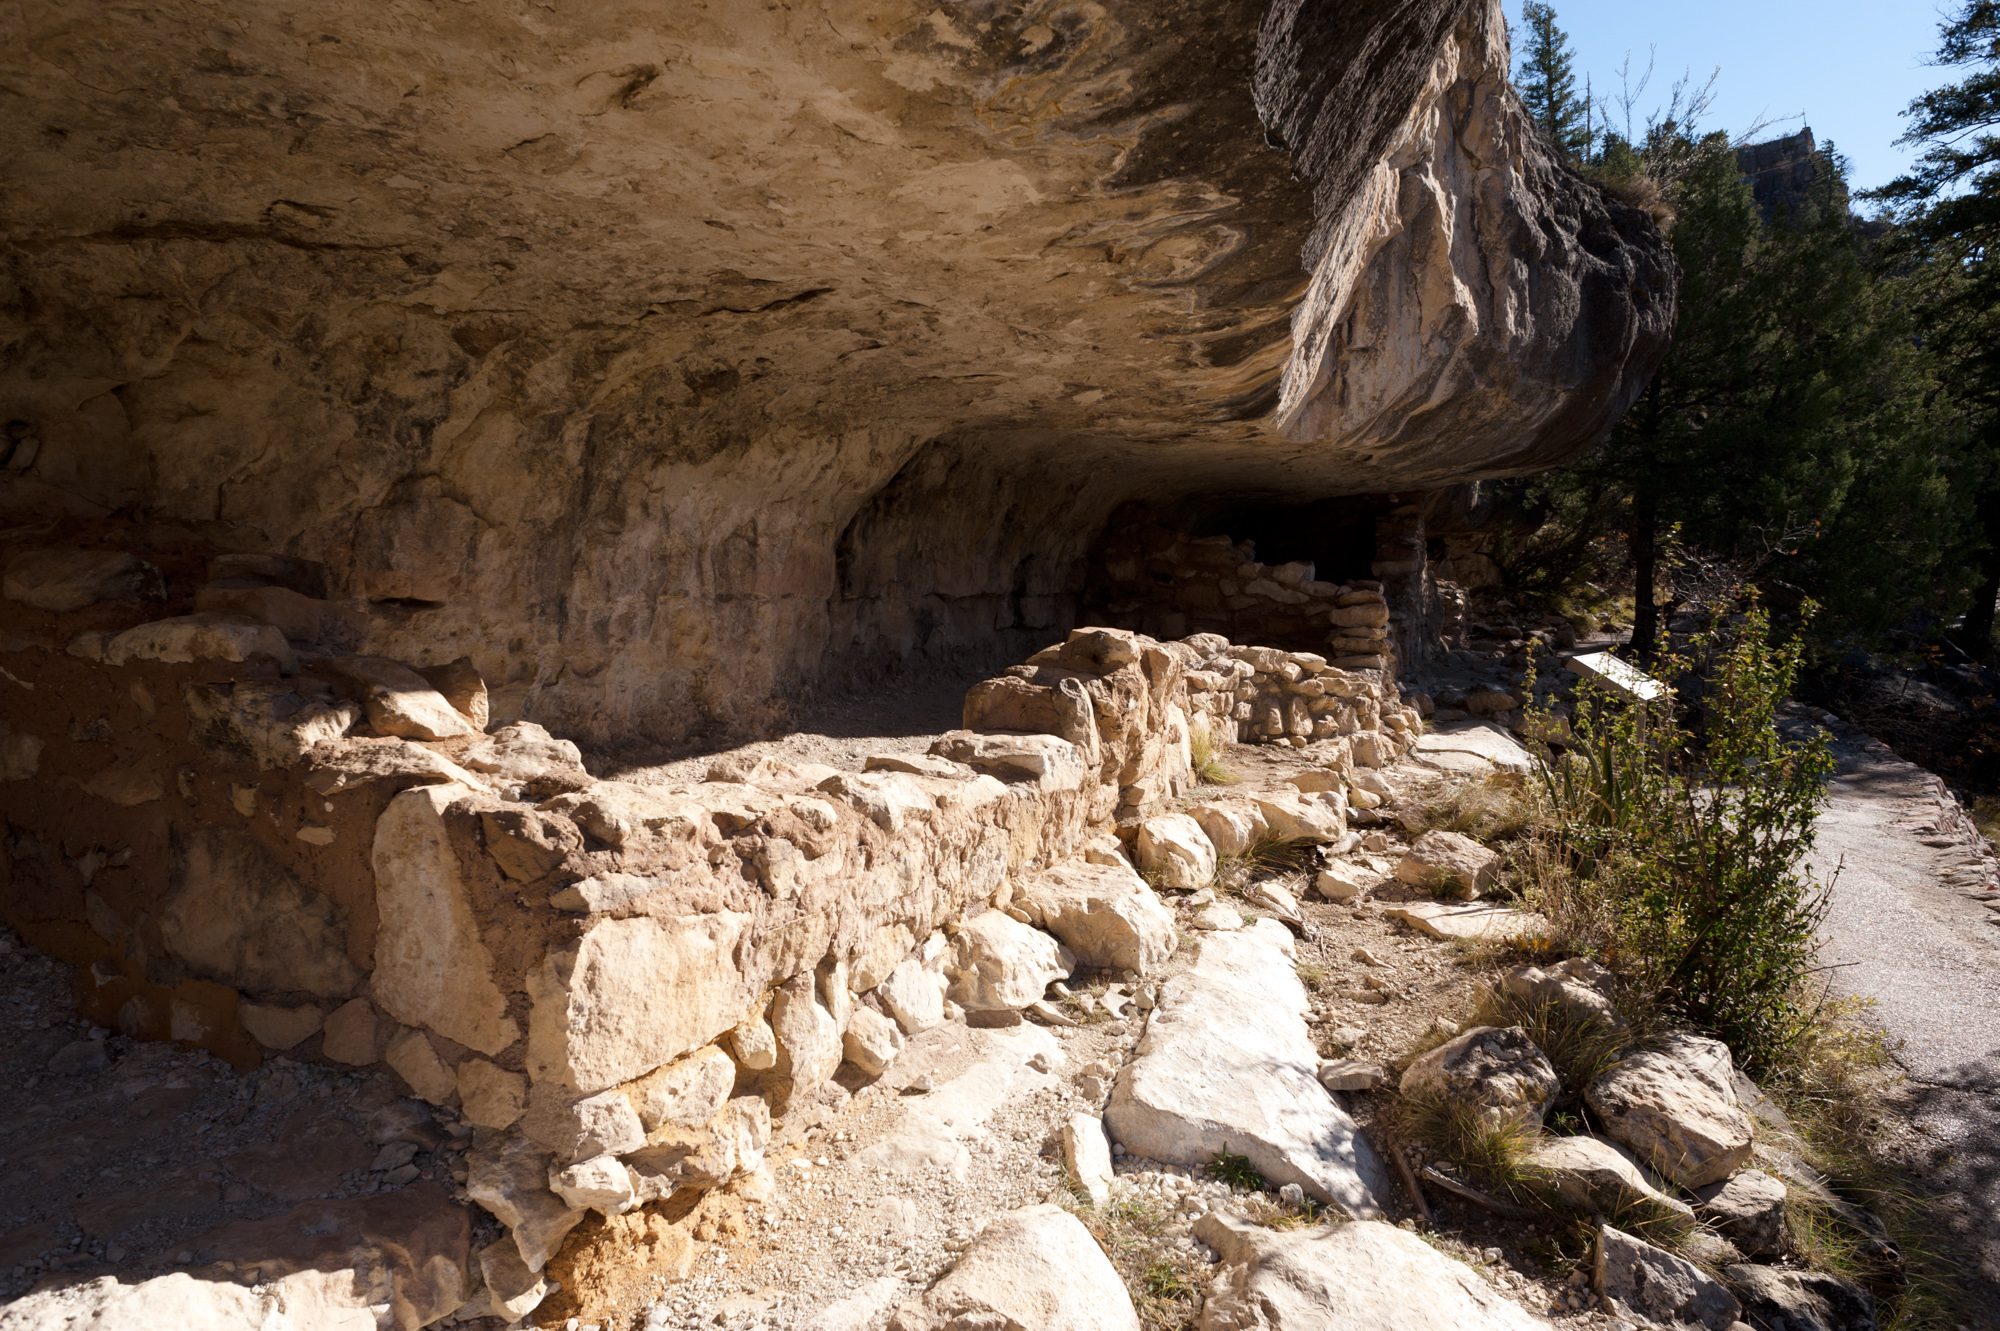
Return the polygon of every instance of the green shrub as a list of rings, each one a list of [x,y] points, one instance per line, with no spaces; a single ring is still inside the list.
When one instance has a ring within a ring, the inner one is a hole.
[[[1658,671],[1694,699],[1683,712],[1672,695],[1654,703],[1629,702],[1593,684],[1580,687],[1564,751],[1543,754],[1540,816],[1530,893],[1570,941],[1587,945],[1670,1011],[1724,1039],[1752,1069],[1771,1067],[1808,1028],[1816,999],[1807,980],[1815,968],[1817,927],[1826,910],[1826,890],[1803,867],[1833,765],[1824,734],[1793,740],[1781,734],[1776,718],[1799,666],[1799,641],[1773,645],[1767,616],[1753,605],[1748,612],[1703,634]]]

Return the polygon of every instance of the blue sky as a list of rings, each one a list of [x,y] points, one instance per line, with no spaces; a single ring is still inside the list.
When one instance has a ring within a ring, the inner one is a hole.
[[[1645,69],[1649,48],[1657,49],[1657,70],[1646,102],[1663,102],[1681,72],[1692,69],[1697,83],[1721,66],[1712,126],[1740,134],[1762,117],[1780,121],[1763,138],[1793,132],[1804,122],[1824,141],[1831,140],[1853,163],[1854,184],[1864,188],[1884,183],[1902,170],[1913,154],[1893,142],[1904,132],[1900,113],[1919,93],[1948,80],[1949,73],[1925,63],[1936,45],[1944,0],[1671,0],[1667,3],[1636,3],[1632,0],[1553,0],[1559,23],[1570,35],[1580,77],[1588,71],[1600,92],[1617,84],[1617,72],[1628,50],[1635,72]],[[1518,45],[1521,0],[1505,0]]]

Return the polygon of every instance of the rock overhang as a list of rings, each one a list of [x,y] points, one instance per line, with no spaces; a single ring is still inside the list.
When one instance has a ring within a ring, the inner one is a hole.
[[[342,596],[373,604],[383,653],[470,652],[494,684],[496,707],[591,736],[686,729],[686,716],[762,706],[856,658],[1012,651],[1066,624],[1089,545],[1119,502],[1184,495],[1326,495],[1439,485],[1542,467],[1591,444],[1645,379],[1671,321],[1672,266],[1656,233],[1550,160],[1507,90],[1505,32],[1487,0],[1155,2],[650,6],[265,9],[224,26],[192,3],[89,14],[40,0],[16,8],[10,84],[24,94],[0,145],[17,187],[1,205],[11,511],[95,516],[122,509],[226,525],[331,565]]]

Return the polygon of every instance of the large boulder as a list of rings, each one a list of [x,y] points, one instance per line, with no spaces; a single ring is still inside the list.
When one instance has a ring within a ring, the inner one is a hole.
[[[1347,833],[1347,808],[1345,795],[1338,791],[1311,792],[1272,792],[1253,795],[1251,799],[1263,820],[1270,838],[1285,844],[1326,844],[1340,841]]]
[[[733,957],[750,921],[744,914],[718,913],[665,919],[648,916],[594,919],[573,942],[552,950],[528,976],[527,989],[531,1000],[526,1058],[532,1076],[588,1092],[618,1085],[711,1043],[737,1025],[756,997]]]
[[[550,1188],[550,1157],[524,1138],[510,1134],[477,1140],[466,1158],[468,1172],[465,1185],[467,1196],[488,1211],[507,1228],[528,1271],[541,1272],[570,1232],[585,1218],[586,1210],[570,1205]]]
[[[1612,1143],[1588,1136],[1552,1136],[1539,1139],[1525,1161],[1530,1187],[1538,1193],[1578,1213],[1618,1219],[1632,1213],[1648,1219],[1665,1220],[1679,1227],[1692,1227],[1696,1216],[1690,1205],[1662,1191],[1638,1163]]]
[[[1088,770],[1084,753],[1074,743],[1052,734],[975,734],[964,731],[948,732],[930,745],[930,753],[970,767],[975,771],[1006,781],[1027,781],[1042,789],[1074,789],[1084,782]]]
[[[8,561],[0,591],[6,598],[51,613],[67,614],[104,600],[158,598],[164,594],[160,571],[128,551],[67,548],[40,548],[24,551]]]
[[[1468,1108],[1490,1127],[1513,1125],[1538,1128],[1561,1087],[1550,1061],[1521,1028],[1478,1027],[1467,1031],[1412,1060],[1401,1078],[1400,1089],[1406,1098],[1421,1099]]]
[[[1692,1189],[1721,1181],[1749,1162],[1752,1152],[1752,1119],[1738,1102],[1729,1050],[1720,1041],[1679,1033],[1614,1065],[1585,1088],[1585,1099],[1609,1136],[1630,1148],[1658,1172],[1680,1186]]]
[[[1227,800],[1196,804],[1188,810],[1188,815],[1194,819],[1211,842],[1219,858],[1231,858],[1246,855],[1267,832],[1263,816],[1256,806],[1246,801]]]
[[[1073,973],[1074,961],[1054,938],[996,910],[987,910],[963,922],[953,940],[949,997],[970,1011],[1023,1010],[1041,999],[1048,985]]]
[[[1709,1331],[1727,1331],[1740,1319],[1741,1307],[1729,1290],[1695,1264],[1606,1224],[1599,1227],[1594,1286],[1602,1297],[1610,1299],[1651,1324],[1702,1327]]]
[[[288,675],[296,667],[296,658],[289,643],[277,629],[242,616],[205,612],[150,622],[126,630],[111,638],[104,646],[104,660],[110,665],[124,665],[134,661],[155,661],[170,664],[189,664],[199,662],[269,662]]]
[[[907,1036],[943,1022],[948,980],[943,969],[944,957],[941,952],[931,960],[915,955],[905,958],[873,992],[883,1007],[897,1022]]]
[[[1319,1056],[1306,1027],[1307,997],[1293,964],[1294,944],[1290,933],[1276,921],[1262,920],[1238,930],[1205,935],[1192,968],[1166,982],[1134,1057],[1121,1070],[1105,1116],[1113,1135],[1131,1153],[1171,1163],[1206,1165],[1224,1152],[1243,1156],[1273,1184],[1297,1184],[1318,1200],[1358,1216],[1375,1216],[1388,1182],[1383,1166],[1352,1120],[1317,1080]]]
[[[1172,956],[1179,940],[1172,912],[1129,865],[1070,863],[1036,874],[1016,884],[1012,905],[1027,914],[1034,924],[1054,935],[1083,966],[1146,976]]]
[[[1401,882],[1430,891],[1466,900],[1474,900],[1484,895],[1493,882],[1499,861],[1498,854],[1469,837],[1448,831],[1432,830],[1421,835],[1397,865],[1394,874]]]
[[[1383,1222],[1359,1221],[1286,1232],[1268,1229],[1213,1211],[1196,1223],[1194,1235],[1218,1254],[1220,1263],[1203,1305],[1198,1331],[1477,1331],[1548,1331],[1549,1323],[1529,1313],[1487,1284],[1472,1268],[1440,1252],[1415,1235]]]
[[[1697,1213],[1738,1247],[1743,1254],[1753,1257],[1775,1256],[1783,1251],[1786,1241],[1786,1213],[1788,1193],[1786,1183],[1760,1170],[1748,1169],[1698,1191]]]
[[[36,1291],[0,1308],[0,1331],[155,1331],[169,1327],[201,1328],[205,1331],[308,1331],[308,1325],[291,1315],[279,1290],[200,1278],[184,1272],[175,1272],[129,1283],[111,1275]],[[376,1331],[380,1324],[366,1308],[355,1308],[311,1327],[313,1331]]]
[[[1615,977],[1607,968],[1586,958],[1575,958],[1550,966],[1523,965],[1508,972],[1495,983],[1496,992],[1523,1013],[1542,1009],[1565,1017],[1573,1024],[1598,1027],[1603,1032],[1624,1031],[1626,1024],[1614,1005]]]
[[[1794,1331],[1874,1331],[1878,1324],[1874,1301],[1866,1291],[1848,1280],[1826,1272],[1753,1265],[1732,1265],[1723,1272],[1743,1302],[1745,1313],[1756,1326]]]
[[[845,1056],[843,1034],[833,1014],[819,1001],[815,976],[808,972],[789,978],[773,996],[769,1021],[778,1045],[777,1071],[802,1088],[816,1087],[832,1077]]]
[[[379,923],[371,988],[378,1005],[406,1024],[423,1026],[482,1053],[495,1055],[518,1038],[519,1030],[495,978],[493,958],[483,938],[457,852],[450,809],[467,791],[451,784],[415,787],[393,798],[378,822],[372,849]]]
[[[1061,1207],[1045,1204],[1002,1215],[982,1229],[965,1255],[918,1299],[900,1308],[889,1322],[890,1331],[1014,1331],[1139,1331],[1140,1322],[1119,1274],[1084,1225]]]
[[[846,1060],[867,1076],[879,1076],[904,1050],[904,1036],[894,1019],[870,1007],[860,1006],[854,1010],[841,1041]]]
[[[1196,820],[1186,814],[1167,814],[1148,819],[1139,828],[1136,844],[1138,866],[1163,887],[1191,891],[1207,886],[1215,876],[1218,860],[1215,847]]]

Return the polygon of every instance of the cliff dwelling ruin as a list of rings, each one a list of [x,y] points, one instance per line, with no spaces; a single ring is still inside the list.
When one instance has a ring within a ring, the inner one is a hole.
[[[1024,1040],[1018,1014],[1073,972],[1145,977],[1168,963],[1177,927],[1154,893],[1191,848],[1135,841],[1190,788],[1202,744],[1314,753],[1329,777],[1258,794],[1202,844],[1345,844],[1424,727],[1404,682],[1459,629],[1426,521],[1454,488],[1551,466],[1597,444],[1658,363],[1674,315],[1675,267],[1652,223],[1556,163],[1518,105],[1498,0],[999,0],[293,6],[18,4],[0,22],[9,188],[1,200],[0,909],[17,945],[60,962],[96,1040],[212,1055],[186,1086],[293,1085],[239,1103],[280,1156],[359,1134],[319,1188],[286,1195],[269,1156],[178,1157],[162,1190],[210,1200],[126,1216],[24,1211],[0,1267],[7,1299],[119,1270],[162,1282],[229,1267],[243,1326],[606,1325],[708,1271],[709,1196],[755,1196],[779,1144],[827,1131],[850,1098],[942,1023]],[[845,700],[929,692],[946,714],[801,749]],[[1368,1215],[1367,1187],[1271,1150],[1264,1176]],[[301,1206],[330,1238],[307,1257],[271,1238]],[[320,1126],[300,1108],[318,1095],[355,1098]]]

